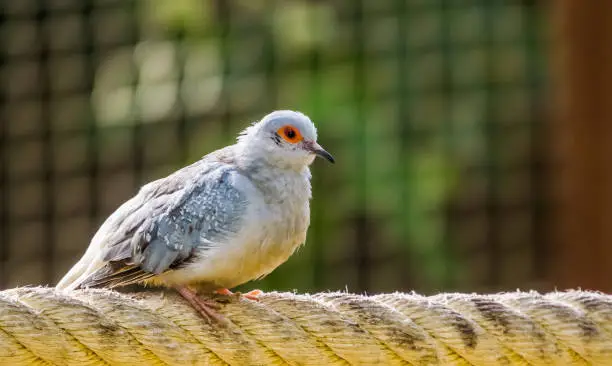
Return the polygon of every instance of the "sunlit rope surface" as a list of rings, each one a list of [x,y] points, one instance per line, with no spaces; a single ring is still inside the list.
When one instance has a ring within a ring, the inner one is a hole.
[[[178,365],[203,364],[262,365],[298,364],[313,365],[336,364],[405,364],[410,365],[435,364],[480,365],[509,364],[560,365],[577,364],[612,365],[612,297],[600,293],[576,291],[541,294],[533,292],[518,292],[487,295],[450,293],[427,297],[414,294],[399,293],[365,296],[337,292],[300,295],[289,293],[266,293],[258,303],[245,299],[225,301],[219,311],[227,321],[223,324],[206,322],[181,299],[169,293],[121,294],[103,289],[60,293],[51,288],[17,288],[0,292],[0,364],[13,365],[49,364],[64,365]]]

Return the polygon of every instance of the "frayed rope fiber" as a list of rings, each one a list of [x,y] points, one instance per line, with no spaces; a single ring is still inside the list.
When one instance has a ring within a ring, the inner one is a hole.
[[[228,320],[225,324],[205,322],[185,301],[173,294],[157,293],[122,294],[105,290],[86,290],[63,293],[51,288],[16,288],[0,292],[0,364],[5,365],[264,365],[377,365],[515,365],[612,365],[612,297],[601,293],[577,291],[547,293],[517,292],[486,295],[447,293],[427,297],[414,294],[398,293],[364,296],[338,292],[303,295],[288,293],[268,293],[261,295],[259,303],[244,298],[223,302],[219,312]]]

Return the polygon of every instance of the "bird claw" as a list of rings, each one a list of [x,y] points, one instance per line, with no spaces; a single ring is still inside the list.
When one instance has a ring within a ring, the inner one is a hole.
[[[221,324],[227,323],[227,319],[222,315],[217,312],[221,307],[216,301],[212,300],[208,300],[198,296],[196,292],[186,287],[178,287],[177,292],[190,303],[191,306],[210,324],[214,322]]]
[[[221,295],[230,296],[234,296],[238,299],[242,297],[246,298],[253,301],[260,301],[259,296],[264,292],[258,289],[257,289],[247,292],[249,293],[243,294],[240,292],[233,292],[226,288],[222,288],[215,291],[217,294]]]
[[[262,291],[258,289],[254,289],[256,290],[252,290],[242,296],[250,300],[255,301],[260,301],[259,296],[263,294],[263,291]]]
[[[210,324],[214,322],[224,324],[226,321],[225,317],[216,311],[221,307],[213,301],[208,301],[203,299],[199,297],[195,297],[192,304],[204,319]]]

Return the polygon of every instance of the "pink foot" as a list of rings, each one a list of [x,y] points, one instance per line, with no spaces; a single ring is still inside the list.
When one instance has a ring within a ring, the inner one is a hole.
[[[230,296],[235,295],[233,292],[226,288],[222,288],[215,291],[215,292],[220,295]]]
[[[239,292],[235,293],[226,288],[224,288],[216,290],[216,293],[222,295],[231,296],[233,295],[239,297],[241,296],[253,301],[259,301],[258,295],[262,295],[263,291],[257,289],[249,292],[245,294],[244,295]]]
[[[177,292],[190,303],[191,306],[201,314],[201,315],[207,322],[212,323],[212,319],[217,322],[222,323],[226,322],[226,319],[220,314],[217,311],[221,306],[214,301],[210,300],[206,300],[198,296],[196,292],[184,286],[176,287]]]
[[[260,300],[259,297],[264,292],[258,289],[254,289],[256,290],[252,290],[242,296],[253,301],[258,301]]]

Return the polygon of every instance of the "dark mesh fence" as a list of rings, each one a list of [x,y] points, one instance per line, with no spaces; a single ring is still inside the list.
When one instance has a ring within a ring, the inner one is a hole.
[[[235,135],[250,122],[275,109],[298,109],[308,114],[318,126],[320,142],[337,157],[335,167],[318,161],[314,166],[312,222],[307,245],[257,287],[306,291],[345,288],[354,291],[489,289],[536,287],[548,264],[545,243],[547,162],[543,153],[548,132],[541,105],[544,98],[545,10],[527,1],[457,1],[448,0],[322,1],[74,0],[4,0],[0,22],[1,52],[0,286],[53,283],[79,258],[99,224],[142,185],[233,141]]]

